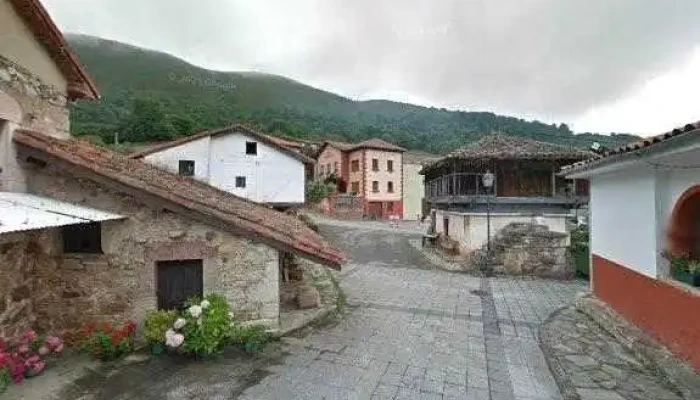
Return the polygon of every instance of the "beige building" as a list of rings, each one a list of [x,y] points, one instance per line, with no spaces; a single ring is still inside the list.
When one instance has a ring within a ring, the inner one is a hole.
[[[87,322],[122,321],[127,318],[140,322],[150,310],[179,307],[188,296],[217,292],[227,297],[238,318],[277,327],[279,320],[279,254],[289,252],[338,269],[343,260],[343,256],[299,220],[229,194],[185,176],[180,176],[70,137],[67,100],[97,99],[99,94],[41,4],[35,0],[0,0],[0,266],[0,338],[11,337],[30,327],[43,332],[78,326]]]
[[[358,197],[361,201],[364,215],[368,215],[381,219],[403,216],[403,154],[405,149],[387,142],[380,139],[371,139],[355,144],[327,141],[320,149],[317,159],[316,179],[327,179],[333,176],[338,182],[338,192]]]
[[[424,165],[431,162],[439,160],[439,156],[418,151],[407,151],[403,157],[403,219],[410,220],[418,220],[423,218],[428,211],[425,206],[424,198],[425,194],[424,177],[420,173]]]

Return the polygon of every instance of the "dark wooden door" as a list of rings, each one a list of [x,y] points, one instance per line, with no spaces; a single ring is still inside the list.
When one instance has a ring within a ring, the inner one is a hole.
[[[202,296],[203,292],[203,271],[202,260],[176,260],[174,261],[163,261],[157,262],[157,288],[158,308],[167,310],[182,308],[186,300],[194,296]]]

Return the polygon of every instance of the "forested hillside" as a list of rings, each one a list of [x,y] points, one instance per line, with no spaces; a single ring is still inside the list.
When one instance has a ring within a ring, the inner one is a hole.
[[[75,135],[97,135],[110,143],[117,131],[122,142],[150,142],[190,134],[199,130],[239,122],[249,123],[267,132],[314,140],[329,139],[354,141],[374,137],[380,137],[410,149],[418,149],[436,153],[443,153],[477,139],[483,134],[496,130],[511,134],[577,147],[585,147],[594,141],[609,146],[634,140],[632,135],[574,134],[565,124],[553,125],[483,112],[451,111],[381,100],[355,101],[279,76],[255,73],[219,72],[202,69],[170,55],[83,35],[68,35],[68,40],[101,90],[102,100],[98,102],[79,102],[73,106],[72,128]]]

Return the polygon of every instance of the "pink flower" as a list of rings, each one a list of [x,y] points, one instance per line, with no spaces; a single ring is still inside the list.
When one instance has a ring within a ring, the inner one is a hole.
[[[30,329],[23,334],[22,339],[23,339],[31,343],[35,341],[36,340],[38,336],[36,332],[34,330]]]
[[[62,343],[55,348],[54,347],[54,351],[56,354],[60,354],[62,351],[64,347],[64,344]]]
[[[28,353],[30,349],[29,350],[29,346],[30,345],[24,344],[20,346],[19,346],[17,350],[20,354],[24,354]]]
[[[60,337],[56,336],[51,336],[47,338],[46,343],[47,344],[49,348],[54,349],[63,343],[62,339]]]
[[[48,355],[50,353],[50,349],[46,346],[41,346],[38,350],[39,355],[44,356]]]
[[[30,368],[35,374],[37,374],[41,372],[45,369],[46,364],[43,360],[39,360],[39,361],[33,364]]]

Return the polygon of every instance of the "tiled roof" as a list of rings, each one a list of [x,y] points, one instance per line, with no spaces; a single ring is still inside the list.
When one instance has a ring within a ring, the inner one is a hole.
[[[277,138],[266,135],[252,129],[244,125],[239,124],[236,124],[225,127],[201,132],[195,134],[171,141],[158,144],[155,145],[129,155],[130,158],[139,158],[190,142],[205,137],[233,133],[243,133],[271,146],[272,147],[305,163],[314,163],[314,160],[302,154],[298,153],[288,146],[282,143],[282,139]]]
[[[398,151],[403,152],[407,150],[378,138],[374,138],[357,143],[350,143],[335,141],[324,141],[323,146],[329,145],[338,149],[342,151],[351,151],[361,149],[373,149],[391,151]]]
[[[57,65],[59,69],[68,81],[68,95],[71,100],[82,98],[94,99],[99,97],[99,91],[80,64],[77,57],[67,43],[65,39],[39,0],[9,0],[18,14],[24,21],[38,42],[42,44]]]
[[[182,210],[193,218],[264,243],[281,250],[291,252],[338,269],[344,260],[342,253],[332,247],[320,236],[296,218],[249,201],[190,178],[177,175],[157,168],[140,160],[132,159],[112,151],[94,146],[86,142],[73,139],[61,140],[36,132],[22,130],[14,132],[14,141],[29,151],[36,158],[49,162],[59,162],[78,169],[97,179],[106,179],[130,191],[156,198],[172,205],[175,210]]]
[[[286,139],[269,135],[265,135],[268,139],[274,142],[280,146],[286,147],[292,149],[300,149],[304,147],[303,143]]]
[[[681,128],[677,128],[671,131],[662,134],[641,139],[603,152],[594,157],[562,168],[562,173],[570,173],[582,171],[593,167],[610,156],[619,155],[632,152],[650,147],[658,143],[665,142],[676,137],[700,133],[700,121],[694,123],[690,123]]]

